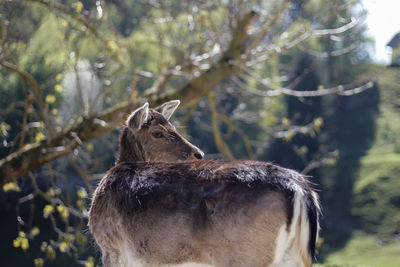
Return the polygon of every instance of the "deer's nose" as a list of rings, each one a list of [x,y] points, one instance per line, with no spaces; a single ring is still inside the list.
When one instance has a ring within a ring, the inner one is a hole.
[[[194,155],[195,158],[199,159],[203,159],[204,155],[204,153],[202,152],[195,152]]]

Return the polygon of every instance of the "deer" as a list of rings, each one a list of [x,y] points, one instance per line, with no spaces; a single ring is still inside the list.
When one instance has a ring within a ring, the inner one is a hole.
[[[149,109],[147,102],[130,114],[120,135],[120,149],[118,161],[100,181],[93,195],[89,213],[88,226],[101,250],[104,267],[117,266],[167,266],[191,263],[220,267],[237,266],[311,266],[314,258],[319,230],[319,219],[321,211],[317,193],[313,190],[307,177],[295,171],[267,162],[248,160],[227,161],[203,159],[204,153],[180,135],[169,121],[171,116],[180,102],[176,100],[167,102],[154,109]]]

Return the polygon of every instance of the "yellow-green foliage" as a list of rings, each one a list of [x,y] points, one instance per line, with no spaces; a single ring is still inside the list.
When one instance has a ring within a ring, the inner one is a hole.
[[[59,66],[65,63],[69,55],[66,53],[67,49],[66,50],[65,32],[64,28],[61,24],[60,18],[57,18],[55,14],[50,14],[43,18],[42,23],[38,30],[36,31],[27,48],[27,52],[22,55],[26,56],[22,59],[22,66],[30,62],[35,62],[36,58],[43,57],[44,59],[44,63],[46,67],[50,67]],[[35,68],[33,65],[32,69],[35,73]]]
[[[227,15],[227,10],[221,7],[216,9],[210,13],[201,11],[194,17],[193,26],[201,25],[202,30],[190,31],[188,14],[182,13],[172,19],[173,15],[169,18],[163,13],[157,10],[152,11],[153,21],[145,21],[141,24],[139,29],[135,31],[129,39],[130,43],[135,43],[135,50],[138,60],[139,65],[144,66],[145,71],[158,72],[173,64],[183,62],[191,54],[187,53],[183,54],[183,52],[190,52],[190,48],[205,43],[206,51],[196,51],[197,54],[208,52],[214,47],[208,47],[206,42],[207,38],[206,32],[212,31],[212,27],[222,27],[224,20]],[[210,21],[214,22],[211,25]]]

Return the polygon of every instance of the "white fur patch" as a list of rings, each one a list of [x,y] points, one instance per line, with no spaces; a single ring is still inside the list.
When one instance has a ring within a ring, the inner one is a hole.
[[[303,196],[299,191],[295,193],[293,205],[293,215],[290,227],[287,231],[287,224],[282,225],[277,235],[274,259],[270,267],[287,266],[304,266],[302,262],[302,255],[308,255],[309,231],[309,221],[307,215],[307,211]]]
[[[299,245],[305,255],[309,254],[308,253],[309,235],[310,230],[308,217],[307,214],[307,210],[306,206],[304,202],[301,203],[302,206],[301,213],[300,217],[301,215],[300,233],[300,243]]]
[[[275,254],[273,264],[278,264],[276,263],[282,262],[283,258],[288,246],[288,233],[286,229],[287,228],[286,224],[285,224],[280,227],[277,237],[276,242]]]

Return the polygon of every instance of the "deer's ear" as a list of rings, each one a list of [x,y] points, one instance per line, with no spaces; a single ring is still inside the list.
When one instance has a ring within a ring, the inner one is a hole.
[[[130,114],[126,122],[126,125],[130,128],[134,130],[140,130],[145,123],[147,123],[149,110],[147,101],[143,106],[137,109]]]
[[[168,121],[176,109],[179,105],[180,104],[180,100],[172,100],[165,103],[154,109],[156,111],[160,113],[161,113]]]

